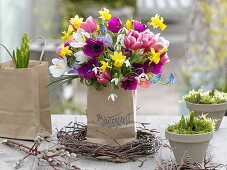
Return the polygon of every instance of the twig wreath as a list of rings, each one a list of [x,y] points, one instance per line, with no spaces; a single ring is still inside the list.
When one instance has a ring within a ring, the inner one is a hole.
[[[154,134],[158,132],[154,129],[148,129],[145,127],[146,123],[141,123],[142,127],[137,127],[137,139],[124,145],[115,146],[105,145],[93,143],[86,141],[87,130],[87,126],[82,123],[74,122],[76,123],[71,122],[66,126],[55,133],[57,137],[57,141],[54,139],[48,139],[44,138],[41,134],[36,137],[32,146],[32,147],[27,146],[11,140],[3,140],[2,143],[11,147],[19,150],[27,154],[16,162],[14,166],[17,170],[18,169],[23,166],[24,160],[32,155],[37,161],[39,166],[46,165],[46,164],[53,168],[54,170],[58,170],[58,168],[64,168],[80,170],[81,169],[75,164],[79,160],[77,156],[78,155],[86,158],[90,158],[108,161],[118,163],[124,163],[130,161],[138,161],[142,163],[138,166],[140,167],[143,166],[144,161],[140,160],[140,158],[157,153],[161,145],[161,139]],[[42,142],[53,143],[54,146],[50,148],[44,149],[40,147]]]
[[[135,161],[142,157],[156,153],[157,153],[161,145],[161,141],[155,134],[157,131],[153,129],[150,130],[146,128],[142,122],[143,128],[137,128],[137,139],[133,141],[123,145],[114,146],[98,144],[89,142],[86,141],[87,126],[81,123],[71,123],[67,126],[61,130],[57,132],[57,137],[61,145],[65,146],[69,152],[73,152],[74,153],[79,154],[87,158],[92,158],[104,160],[108,161],[121,163],[131,161],[129,160]]]

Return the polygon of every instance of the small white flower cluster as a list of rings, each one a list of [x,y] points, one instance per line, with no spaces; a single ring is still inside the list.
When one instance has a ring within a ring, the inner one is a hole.
[[[33,147],[37,147],[42,143],[40,142],[44,141],[43,135],[42,134],[38,134],[38,135],[34,140],[35,146]]]

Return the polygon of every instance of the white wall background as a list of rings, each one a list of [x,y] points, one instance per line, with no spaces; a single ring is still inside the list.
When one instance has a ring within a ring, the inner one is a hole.
[[[21,38],[24,32],[30,33],[29,34],[30,39],[37,35],[41,35],[47,38],[53,38],[59,31],[59,27],[60,23],[59,18],[60,14],[59,13],[59,0],[0,0],[0,43],[4,44],[10,51],[11,53],[13,49],[19,46]],[[0,48],[0,62],[5,62],[11,59],[10,58],[3,48]]]
[[[31,2],[33,1],[27,0],[21,0],[17,1],[13,0],[0,0],[0,43],[4,44],[7,48],[11,51],[17,47],[24,32],[27,32],[32,33],[32,30],[30,26],[32,22],[31,21],[31,14],[30,16],[31,10]],[[0,51],[0,62],[4,62],[10,60],[10,58],[3,48],[1,48]]]

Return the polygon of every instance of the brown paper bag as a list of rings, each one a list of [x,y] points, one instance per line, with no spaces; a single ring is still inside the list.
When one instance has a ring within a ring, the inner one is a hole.
[[[108,100],[108,96],[110,95],[111,91],[110,87],[105,87],[102,91],[98,91],[92,87],[88,87],[87,102],[87,141],[91,142],[103,144],[115,145],[124,144],[133,140],[136,138],[135,118],[136,112],[136,91],[126,91],[121,88],[113,93],[119,97],[113,102],[112,100]]]
[[[29,68],[16,69],[12,61],[6,63],[0,64],[0,136],[3,137],[22,139],[34,140],[38,133],[42,133],[46,136],[51,134],[51,123],[50,112],[49,95],[49,91],[46,87],[48,84],[48,62],[32,61],[29,62]]]

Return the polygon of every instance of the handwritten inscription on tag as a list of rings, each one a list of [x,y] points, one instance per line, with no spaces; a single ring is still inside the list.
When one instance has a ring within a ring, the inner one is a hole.
[[[100,114],[97,115],[97,121],[102,124],[100,125],[103,127],[116,127],[116,128],[126,125],[130,122],[130,115],[134,113],[130,113],[126,115],[119,115],[119,114],[112,116],[103,116]]]

